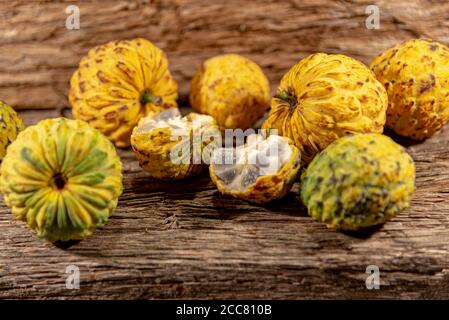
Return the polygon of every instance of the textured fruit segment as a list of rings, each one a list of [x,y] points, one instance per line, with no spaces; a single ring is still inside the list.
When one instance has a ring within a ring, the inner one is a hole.
[[[182,119],[180,112],[177,108],[171,108],[166,110],[165,110],[151,116],[145,117],[137,127],[135,134],[147,133],[156,128],[162,129],[163,128],[168,128],[173,130],[178,129],[182,129],[187,128],[188,125],[186,121],[188,119]]]
[[[131,137],[132,147],[141,167],[151,175],[149,176],[159,179],[170,180],[183,179],[200,173],[204,168],[204,164],[208,162],[208,149],[213,150],[214,145],[221,142],[221,134],[215,121],[212,117],[206,115],[192,114],[182,117],[177,109],[168,109],[160,112],[152,114],[142,119],[135,128]]]
[[[177,106],[176,100],[178,96],[177,86],[168,69],[168,61],[164,52],[145,39],[134,39],[130,40],[115,41],[93,48],[81,61],[78,69],[71,78],[70,100],[75,118],[86,121],[92,126],[100,130],[119,147],[126,147],[130,145],[130,137],[132,130],[141,118],[151,113],[167,108],[172,108]]]
[[[301,197],[308,210],[310,216],[315,220],[326,223],[328,227],[345,230],[355,230],[381,224],[408,207],[414,191],[415,169],[414,163],[403,147],[395,143],[389,138],[380,134],[358,134],[343,137],[331,144],[314,159],[301,177]]]
[[[3,193],[6,204],[11,207],[14,215],[19,219],[27,222],[31,229],[35,229],[40,237],[44,237],[51,241],[77,239],[82,239],[91,234],[94,229],[103,225],[115,208],[122,189],[121,162],[112,144],[98,131],[81,121],[58,118],[45,120],[24,130],[10,146],[1,167],[0,188]]]
[[[246,58],[235,54],[226,54],[211,58],[205,61],[192,80],[190,94],[190,104],[195,111],[201,113],[210,115],[215,118],[218,124],[221,129],[234,129],[238,128],[245,129],[252,127],[259,118],[262,117],[269,104],[269,84],[267,79],[263,72],[257,64]]]
[[[386,117],[387,97],[385,90],[380,82],[376,80],[373,73],[359,61],[343,55],[318,53],[301,60],[286,73],[281,80],[277,94],[272,98],[270,113],[263,125],[263,129],[277,129],[279,134],[290,138],[301,151],[302,159],[307,163],[311,161],[315,155],[336,139],[346,134],[357,133],[382,132]]]
[[[261,176],[276,174],[290,159],[292,155],[292,150],[287,140],[277,136],[271,136],[265,139],[260,135],[253,135],[248,137],[248,143],[236,148],[222,148],[215,150],[213,157],[213,161],[215,168],[215,174],[223,183],[226,189],[238,191],[242,191],[256,182],[257,178]]]
[[[300,157],[299,151],[291,142],[288,138],[275,135],[270,135],[268,138],[261,135],[252,135],[247,138],[247,143],[241,146],[234,148],[219,148],[214,151],[210,167],[210,174],[213,181],[221,193],[231,195],[238,198],[258,203],[265,203],[282,197],[290,190],[299,169]]]
[[[18,115],[13,108],[0,101],[0,162],[6,154],[7,147],[15,140],[17,136],[24,128],[24,124],[22,120]]]
[[[387,125],[399,134],[416,140],[420,140],[430,137],[449,121],[449,48],[442,44],[431,40],[421,39],[414,39],[402,43],[385,51],[373,60],[371,67],[379,81],[386,87],[389,101],[387,112]]]

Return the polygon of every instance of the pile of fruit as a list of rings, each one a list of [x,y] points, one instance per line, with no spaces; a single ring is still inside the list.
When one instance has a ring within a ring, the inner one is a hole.
[[[25,129],[22,121],[14,110],[6,104],[0,103],[0,160],[0,191],[15,217],[25,222],[42,237],[52,241],[82,239],[105,224],[115,209],[122,191],[122,165],[115,147],[132,147],[141,167],[152,177],[171,181],[188,178],[209,169],[211,179],[221,193],[255,203],[264,203],[284,197],[299,177],[301,199],[312,218],[338,230],[358,230],[381,224],[408,207],[413,195],[415,183],[415,164],[404,148],[382,133],[386,126],[398,134],[414,140],[429,138],[449,121],[449,48],[437,42],[423,39],[409,40],[385,51],[375,58],[369,68],[362,63],[345,55],[318,53],[302,59],[283,76],[270,104],[270,85],[261,68],[251,60],[236,54],[225,54],[206,60],[192,79],[189,104],[195,113],[182,116],[177,107],[178,87],[168,68],[168,61],[164,52],[144,38],[107,43],[91,49],[72,76],[69,98],[75,120],[63,118],[47,119]],[[239,143],[222,143],[230,129],[244,130],[254,128],[265,114],[261,132],[249,135]]]

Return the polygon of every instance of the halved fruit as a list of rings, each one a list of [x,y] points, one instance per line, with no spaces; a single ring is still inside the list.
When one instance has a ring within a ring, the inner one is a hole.
[[[182,117],[177,108],[171,108],[158,113],[154,113],[140,120],[139,124],[134,129],[131,138],[131,144],[141,167],[153,177],[158,179],[169,180],[183,179],[200,173],[204,168],[210,156],[209,151],[214,144],[221,142],[221,134],[215,120],[210,116],[193,113],[186,116]]]
[[[221,193],[230,195],[234,197],[256,203],[266,203],[281,198],[286,195],[291,188],[294,182],[300,167],[300,153],[298,148],[294,146],[293,142],[288,138],[276,135],[270,135],[267,137],[261,134],[254,134],[248,136],[246,144],[233,148],[217,148],[212,155],[210,169],[210,174],[211,178]]]

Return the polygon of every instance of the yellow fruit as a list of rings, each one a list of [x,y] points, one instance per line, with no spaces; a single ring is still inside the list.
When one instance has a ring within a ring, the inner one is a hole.
[[[267,119],[263,125],[263,129],[277,129],[279,134],[291,138],[300,150],[303,160],[307,163],[311,161],[316,154],[339,137],[351,133],[382,132],[385,122],[387,102],[387,96],[384,88],[375,78],[373,73],[362,63],[352,58],[342,55],[318,53],[305,58],[290,69],[282,78],[277,93],[272,99],[270,112]]]
[[[33,126],[26,128],[9,147],[1,166],[0,189],[3,194],[6,205],[12,208],[12,212],[15,217],[27,223],[30,228],[36,230],[40,238],[44,237],[50,241],[77,239],[82,239],[91,234],[94,229],[104,225],[115,208],[122,189],[121,163],[114,147],[101,133],[82,121],[59,118],[44,120]]]
[[[385,51],[373,60],[371,67],[378,79],[386,88],[389,101],[387,112],[387,125],[400,135],[416,140],[420,140],[430,137],[444,125],[449,119],[449,48],[435,41],[423,39],[414,39],[402,43]]]
[[[215,144],[221,142],[221,134],[215,120],[209,116],[192,113],[184,117],[181,116],[177,108],[165,110],[161,112],[150,115],[142,119],[133,131],[131,138],[131,145],[141,167],[150,174],[150,176],[158,179],[169,180],[175,180],[187,178],[191,176],[199,174],[204,168],[204,164],[209,162],[210,152]]]
[[[20,131],[24,130],[24,124],[22,120],[12,107],[0,101],[0,161],[4,158],[7,148],[16,138]]]
[[[246,58],[235,54],[226,54],[211,58],[205,61],[200,69],[195,75],[192,80],[190,94],[190,106],[197,112],[210,115],[215,118],[218,124],[221,129],[246,129],[252,127],[257,120],[262,117],[269,104],[269,83],[263,72],[258,65]]]
[[[315,220],[326,223],[328,227],[344,230],[356,230],[384,223],[407,207],[413,196],[415,177],[415,164],[403,147],[397,144],[386,136],[379,134],[364,134],[348,135],[337,140],[316,156],[302,176],[301,183],[301,198],[308,210],[309,215]]]
[[[73,109],[73,115],[77,119],[86,121],[105,135],[118,147],[129,147],[131,131],[141,118],[152,112],[167,108],[177,107],[177,86],[168,69],[168,62],[164,52],[145,39],[135,39],[131,40],[115,41],[94,48],[80,61],[79,69],[72,75],[69,99]]]
[[[300,154],[298,149],[293,144],[290,139],[275,135],[270,135],[267,138],[261,135],[252,135],[248,137],[247,143],[236,148],[216,148],[213,154],[210,167],[210,175],[212,180],[222,194],[226,194],[241,199],[256,203],[266,203],[281,198],[286,195],[291,188],[294,182],[300,167]]]

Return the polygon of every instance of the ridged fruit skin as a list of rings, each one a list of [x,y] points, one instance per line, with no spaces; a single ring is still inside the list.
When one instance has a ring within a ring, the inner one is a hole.
[[[298,175],[301,163],[301,156],[299,150],[289,138],[289,144],[292,150],[292,155],[289,161],[281,167],[277,174],[271,175],[266,175],[258,177],[255,183],[251,185],[243,191],[234,190],[228,190],[215,173],[215,167],[213,163],[209,166],[209,171],[211,179],[220,193],[231,196],[235,198],[258,204],[265,204],[275,200],[283,198],[291,189]]]
[[[140,38],[129,40],[113,41],[90,50],[86,56],[82,58],[79,67],[72,76],[69,99],[73,109],[73,114],[76,119],[86,121],[105,135],[118,147],[129,147],[131,131],[141,118],[152,112],[166,108],[177,107],[177,84],[168,70],[168,61],[164,52],[149,41]],[[152,102],[142,100],[146,91],[155,97]]]
[[[151,177],[162,180],[182,180],[200,174],[205,168],[205,163],[194,163],[193,158],[196,151],[202,151],[212,141],[205,139],[201,145],[201,150],[195,150],[189,146],[190,152],[189,163],[173,163],[170,155],[173,148],[180,147],[182,143],[192,143],[194,133],[203,135],[216,136],[221,136],[216,122],[212,117],[200,115],[195,113],[190,113],[187,117],[190,121],[194,121],[200,117],[208,117],[210,121],[210,126],[194,129],[192,126],[186,129],[185,135],[191,138],[180,141],[173,139],[174,133],[169,127],[155,128],[148,132],[138,133],[137,131],[144,121],[143,118],[135,128],[131,137],[131,145],[140,165]]]
[[[362,63],[345,55],[317,53],[303,59],[290,69],[282,78],[276,95],[272,98],[270,112],[262,127],[266,129],[278,129],[277,133],[291,138],[300,150],[304,162],[309,163],[315,155],[341,136],[352,133],[366,133],[373,132],[382,133],[386,117],[387,97],[386,92],[381,83],[377,81],[373,73]]]
[[[387,112],[387,125],[400,135],[416,140],[422,140],[431,136],[449,121],[449,48],[441,43],[425,39],[415,39],[406,41],[391,48],[382,53],[373,60],[371,67],[377,78],[386,88],[389,101]]]
[[[0,162],[6,154],[7,148],[16,138],[19,133],[24,129],[24,124],[22,120],[12,107],[0,101]]]
[[[224,54],[207,59],[194,76],[191,83],[190,97],[190,105],[196,112],[210,115],[216,119],[220,129],[244,129],[251,128],[259,118],[261,118],[269,105],[269,96],[270,92],[269,83],[261,68],[255,63],[247,58],[236,54]]]
[[[73,239],[80,240],[91,234],[96,228],[104,225],[116,207],[122,188],[121,162],[112,143],[97,130],[91,127],[85,122],[60,118],[44,120],[25,129],[10,146],[1,166],[0,187],[6,205],[12,208],[13,215],[18,219],[26,222],[31,229],[36,230],[39,237],[43,237],[51,241],[67,241]]]
[[[342,137],[330,145],[313,160],[301,177],[301,197],[303,202],[308,209],[308,213],[314,220],[326,223],[329,228],[345,230],[356,230],[384,223],[389,219],[408,207],[414,191],[415,171],[415,164],[404,148],[382,134],[359,134]]]

